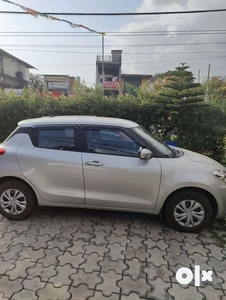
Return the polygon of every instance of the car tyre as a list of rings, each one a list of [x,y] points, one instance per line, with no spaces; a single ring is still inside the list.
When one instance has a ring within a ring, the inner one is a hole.
[[[36,197],[32,189],[26,184],[22,182],[14,180],[9,181],[5,182],[0,185],[0,213],[5,217],[10,220],[23,220],[27,218],[32,212],[37,205]],[[10,209],[14,206],[12,210]]]
[[[213,214],[213,210],[212,206],[210,202],[206,196],[198,192],[194,191],[182,191],[175,194],[169,198],[165,206],[165,211],[164,209],[166,219],[169,225],[178,231],[192,233],[198,232],[211,223],[212,218]]]

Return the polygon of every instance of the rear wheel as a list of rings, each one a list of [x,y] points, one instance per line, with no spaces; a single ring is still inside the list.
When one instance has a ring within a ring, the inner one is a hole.
[[[169,198],[166,204],[165,209],[165,214],[168,224],[179,231],[186,232],[197,232],[210,224],[212,219],[213,211],[211,204],[206,196],[202,194],[195,191],[182,191]]]
[[[29,216],[36,205],[36,198],[33,192],[30,187],[23,183],[15,180],[11,180],[0,185],[0,213],[5,217],[11,220],[21,220],[25,219]]]

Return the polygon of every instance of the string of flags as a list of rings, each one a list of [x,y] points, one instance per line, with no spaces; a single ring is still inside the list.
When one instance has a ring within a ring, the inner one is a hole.
[[[55,21],[59,21],[67,23],[73,28],[83,28],[93,33],[95,33],[103,35],[105,34],[104,32],[100,32],[89,28],[81,24],[76,24],[64,19],[60,19],[44,13],[41,13],[32,9],[29,8],[13,2],[8,0],[1,0],[10,4],[12,4],[18,6],[29,14],[36,18],[40,17],[44,17],[51,20]]]

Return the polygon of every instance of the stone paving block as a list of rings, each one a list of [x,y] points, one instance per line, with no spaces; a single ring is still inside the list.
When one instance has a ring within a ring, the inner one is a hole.
[[[46,227],[39,230],[39,234],[41,235],[45,235],[47,234],[51,237],[53,238],[54,237],[57,235],[59,235],[61,231],[60,228],[62,227],[52,228],[48,226],[46,226]]]
[[[148,232],[147,237],[148,239],[152,239],[153,241],[157,241],[163,239],[163,236],[160,234],[162,234],[162,230],[160,230],[157,228],[151,228]]]
[[[51,250],[55,248],[57,248],[62,251],[66,251],[66,249],[72,246],[72,242],[69,241],[64,239],[65,238],[57,237],[59,238],[55,238],[52,240],[47,242],[47,248]]]
[[[71,298],[71,294],[68,291],[68,286],[63,286],[59,288],[55,288],[52,283],[47,283],[45,287],[38,290],[36,293],[39,298],[37,299],[46,300],[68,300]]]
[[[169,283],[164,282],[161,278],[158,278],[153,281],[151,281],[152,286],[153,284],[154,289],[150,292],[148,292],[148,299],[161,300],[173,300],[173,299],[168,293],[168,289],[171,288],[171,284]]]
[[[189,299],[200,300],[204,300],[203,297],[203,295],[197,291],[197,289],[193,286],[189,286],[188,288],[184,288],[182,287],[178,284],[172,284],[172,288],[169,289],[168,292],[170,295],[174,297],[174,300],[185,300]],[[210,300],[212,300],[211,298]]]
[[[72,297],[70,300],[80,300],[93,299],[88,297],[93,296],[94,292],[93,290],[89,290],[87,286],[88,285],[83,284],[77,287],[70,287],[69,292],[71,293]],[[100,300],[99,298],[98,300]]]
[[[130,240],[124,235],[123,235],[119,237],[112,233],[112,234],[106,237],[106,238],[110,245],[118,243],[119,244],[122,246],[126,246],[129,242],[130,243],[131,238]]]
[[[117,275],[118,274],[122,274],[123,271],[129,268],[128,267],[125,263],[124,263],[122,259],[120,259],[116,261],[112,261],[110,258],[106,257],[105,257],[103,261],[99,262],[99,264],[98,264],[101,268],[101,272],[107,272],[111,270],[115,271]]]
[[[151,248],[153,249],[148,249],[147,252],[152,256],[148,258],[147,257],[147,262],[149,263],[153,263],[156,267],[160,267],[162,265],[167,265],[167,263],[166,259],[163,258],[166,256],[166,251],[163,251],[158,248]]]
[[[36,262],[37,260],[45,257],[44,249],[34,250],[32,249],[34,248],[28,247],[27,248],[19,253],[19,257],[18,260],[30,259],[32,262]]]
[[[36,264],[32,262],[31,263],[30,259],[26,259],[22,261],[17,261],[14,263],[15,267],[15,268],[12,269],[7,271],[6,274],[7,275],[8,275],[10,280],[14,280],[18,278],[25,278],[27,275],[25,271],[27,268],[32,267]]]
[[[111,225],[105,226],[100,224],[98,225],[97,225],[93,228],[95,229],[94,233],[96,234],[96,232],[103,231],[104,231],[108,234],[111,234],[113,230],[114,232],[115,228],[116,227],[110,226]]]
[[[225,270],[221,272],[216,273],[218,274],[216,275],[223,280],[222,284],[221,285],[224,291],[225,290],[226,292],[226,270]]]
[[[210,259],[206,256],[202,256],[204,255],[197,253],[192,254],[194,255],[188,255],[189,258],[192,259],[195,265],[199,265],[202,270],[206,270],[210,269],[210,267],[207,263],[209,260]]]
[[[80,253],[82,253],[82,255],[85,251],[84,247],[88,245],[88,242],[84,242],[83,240],[80,240],[76,241],[72,241],[72,246],[68,248],[67,249],[68,252],[71,252],[72,255],[76,255]]]
[[[199,236],[199,234],[193,233],[195,234],[189,233],[184,233],[183,231],[183,236],[185,236],[185,239],[183,241],[186,243],[188,243],[194,246],[198,244],[200,244],[200,240],[198,240]]]
[[[93,253],[89,255],[84,255],[83,259],[85,259],[85,262],[79,266],[79,268],[84,269],[85,272],[88,273],[92,273],[94,271],[98,271],[100,270],[100,266],[97,264],[100,262],[102,262],[103,258],[104,257],[101,257],[97,254],[95,253]]]
[[[21,283],[23,280],[24,279],[20,279],[12,280],[14,281],[9,280],[8,276],[3,275],[0,279],[0,294],[1,292],[3,293],[5,298],[9,298],[15,293],[20,291],[23,287]]]
[[[47,242],[53,239],[48,235],[44,235],[42,236],[37,236],[36,238],[36,242],[31,245],[33,249],[37,250],[43,248],[47,248]]]
[[[212,268],[215,269],[216,272],[221,272],[225,270],[226,270],[226,260],[222,261],[220,261],[214,258],[211,258],[209,262],[206,263]]]
[[[221,297],[225,295],[223,293],[222,291],[212,287],[213,286],[207,285],[203,288],[202,287],[198,287],[198,292],[204,295],[205,298],[203,298],[209,300],[207,299],[213,300],[211,299],[217,300],[221,300]]]
[[[201,287],[211,286],[215,289],[221,289],[223,285],[224,280],[219,276],[220,273],[217,274],[213,269],[212,281],[211,282],[207,281],[203,282],[200,283]],[[206,269],[209,270],[211,270],[211,268]]]
[[[28,290],[35,291],[39,289],[44,287],[46,283],[47,282],[42,282],[39,277],[35,277],[32,279],[25,279],[22,284],[24,288],[24,289]]]
[[[7,233],[14,231],[15,231],[19,234],[23,233],[23,232],[27,231],[28,228],[27,225],[21,226],[19,226],[17,222],[12,225],[7,227],[7,231],[5,232],[9,232]]]
[[[104,296],[110,296],[114,293],[119,293],[120,291],[119,287],[117,286],[117,282],[122,279],[122,275],[120,275],[116,274],[113,270],[111,270],[106,273],[100,273],[101,280],[98,285],[97,284],[96,290],[101,291]]]
[[[30,237],[26,237],[25,235],[21,234],[21,235],[12,239],[13,243],[12,241],[12,245],[23,244],[23,246],[27,247],[31,245],[37,241],[35,237],[34,236]]]
[[[153,288],[153,286],[149,284],[146,284],[146,279],[140,278],[140,279],[135,281],[131,280],[131,278],[127,276],[123,276],[123,279],[117,282],[117,284],[122,290],[122,294],[124,295],[128,295],[133,292],[138,294],[140,297],[141,298],[145,299],[146,293],[146,292],[150,292]]]
[[[58,261],[57,262],[57,257],[62,255],[64,253],[57,248],[55,248],[51,250],[47,249],[44,250],[45,257],[42,258],[38,260],[38,263],[40,263],[44,266],[42,267],[47,267],[51,265],[57,265]]]
[[[147,233],[146,228],[138,229],[132,226],[130,228],[129,226],[128,232],[129,236],[133,236],[137,235],[143,237],[141,238],[145,239]]]
[[[71,285],[72,281],[70,278],[72,275],[76,273],[76,269],[72,268],[71,265],[67,264],[68,265],[60,266],[56,267],[57,275],[50,278],[49,281],[50,282],[54,284],[54,287],[60,287],[64,285]]]
[[[121,300],[140,300],[141,299],[137,293],[132,293],[128,296],[126,296],[122,295]]]
[[[120,224],[114,224],[115,229],[111,232],[117,236],[119,236],[126,235],[127,237],[128,231],[128,225]]]
[[[76,241],[81,239],[82,240],[86,241],[84,242],[89,242],[93,237],[94,235],[93,234],[88,232],[89,233],[86,233],[79,231],[77,232],[72,234],[73,238],[72,239]]]
[[[108,245],[107,248],[109,252],[105,254],[107,255],[106,256],[110,258],[111,260],[115,260],[122,259],[124,258],[124,254],[123,256],[122,251],[126,249],[126,248],[118,244],[114,244],[112,245]]]
[[[149,258],[151,255],[148,253],[147,252],[145,248],[140,248],[139,250],[135,250],[131,247],[127,247],[127,249],[123,251],[122,252],[122,253],[125,257],[126,260],[130,260],[134,258],[138,258],[140,261],[144,261],[145,262],[147,258]]]
[[[8,245],[12,244],[13,240],[13,238],[18,237],[20,234],[15,231],[11,231],[13,232],[3,233],[1,238],[0,241],[0,248],[3,245]]]
[[[37,237],[39,234],[39,229],[43,228],[43,226],[30,226],[27,231],[24,231],[23,234],[25,237],[33,237],[31,236]]]
[[[170,266],[176,266],[178,264],[183,265],[185,267],[192,267],[190,266],[194,263],[193,262],[186,254],[176,255],[170,252],[171,253],[169,253],[165,256],[164,257],[166,261],[167,261]]]
[[[164,230],[162,234],[161,232],[161,235],[164,236],[164,238],[166,241],[175,240],[178,242],[178,241],[183,242],[183,241],[185,238],[185,237],[182,233],[175,231],[171,231],[173,232],[166,230]]]
[[[50,277],[52,277],[56,275],[57,273],[55,269],[56,268],[55,266],[43,267],[43,265],[41,264],[35,263],[37,264],[33,267],[28,268],[26,271],[27,275],[27,279],[32,279],[36,277],[40,277],[41,281],[48,281]]]
[[[13,259],[17,259],[19,258],[19,254],[21,251],[25,249],[26,248],[22,245],[24,244],[19,244],[15,245],[11,245],[8,247],[8,251],[4,253],[0,253],[0,257],[5,261],[11,260]]]
[[[73,268],[77,268],[86,261],[85,260],[83,257],[83,254],[72,255],[70,252],[65,252],[65,253],[57,257],[58,262],[59,260],[59,265],[62,266],[68,264],[72,265]]]
[[[210,251],[209,254],[210,257],[213,257],[217,259],[222,261],[223,260],[225,259],[225,256],[222,251],[224,249],[213,244],[208,244],[210,245],[205,245],[205,249],[206,248]]]
[[[210,238],[214,235],[210,228],[211,227],[207,227],[205,228],[201,231],[201,232],[200,236],[205,236]],[[200,237],[198,238],[200,239]]]
[[[109,234],[104,231],[100,231],[94,235],[90,241],[96,245],[106,244],[107,242],[106,238]]]
[[[99,246],[89,243],[91,244],[84,246],[85,252],[86,250],[85,254],[89,254],[96,253],[100,256],[104,256],[105,254],[105,253],[109,252],[109,249],[105,246],[107,245],[103,245]],[[68,250],[69,252],[69,249]]]
[[[187,251],[183,250],[182,246],[184,245],[183,242],[177,242],[174,240],[171,240],[167,241],[167,243],[169,247],[167,250],[167,252],[171,252],[175,254],[175,255],[186,254],[186,252]]]
[[[35,293],[34,291],[30,291],[23,289],[25,290],[19,291],[21,292],[16,293],[12,296],[11,300],[23,300],[27,299],[32,300],[37,300],[38,298]]]
[[[188,243],[184,243],[186,244],[182,246],[182,249],[186,251],[189,255],[193,255],[194,253],[198,253],[204,256],[208,256],[207,255],[209,252],[209,250],[205,248],[204,247],[202,244],[199,244],[194,246]]]
[[[73,235],[76,231],[76,229],[72,227],[62,227],[60,231],[60,234],[56,235],[55,238],[58,239],[58,238],[64,240],[71,240],[73,237]]]
[[[4,219],[0,221],[0,232],[2,233],[6,231],[7,231],[8,227],[11,226],[16,223],[15,221],[11,221],[7,219],[4,218]]]
[[[92,221],[89,221],[85,220],[87,221],[83,222],[79,225],[79,229],[83,232],[93,232],[94,228],[94,224],[95,225]]]
[[[109,298],[108,296],[106,297],[100,292],[96,291],[93,297],[89,297],[88,300],[119,300],[120,295],[118,294],[112,294]],[[123,299],[122,297],[121,300]],[[73,299],[76,300],[78,299]],[[83,298],[81,299],[83,300]]]
[[[85,273],[84,270],[80,269],[78,271],[69,278],[71,278],[73,282],[72,281],[72,286],[76,287],[80,285],[85,283],[88,287],[90,289],[94,289],[97,284],[101,283],[102,279],[98,276],[99,274],[99,272],[94,271],[91,273]]]
[[[145,240],[143,237],[137,235],[135,236],[128,236],[128,237],[130,241],[128,245],[129,247],[133,247],[132,248],[137,250],[141,248],[144,248],[144,244],[143,244]]]
[[[4,295],[4,293],[0,292],[0,300],[9,300],[9,298],[5,298]]]
[[[151,238],[149,238],[145,241],[144,242],[144,246],[146,245],[148,249],[151,249],[157,247],[161,250],[165,250],[170,247],[169,246],[168,244],[164,242],[164,240],[153,241]]]
[[[8,252],[9,248],[10,245],[0,245],[0,258],[2,254]]]
[[[124,272],[124,274],[130,276],[131,279],[134,280],[138,280],[140,278],[145,278],[146,276],[146,275],[143,270],[145,266],[146,265],[139,260],[140,259],[135,258],[130,261],[128,261],[127,259],[126,264],[128,267]]]
[[[14,268],[15,266],[15,260],[13,260],[3,261],[1,258],[0,261],[0,276],[4,274],[5,272],[10,270]]]
[[[174,276],[174,273],[166,266],[162,265],[161,267],[157,267],[150,263],[148,263],[148,266],[144,268],[144,271],[147,275],[148,280],[150,281],[156,279],[156,277],[160,277],[162,279],[166,282],[170,282],[172,276]]]

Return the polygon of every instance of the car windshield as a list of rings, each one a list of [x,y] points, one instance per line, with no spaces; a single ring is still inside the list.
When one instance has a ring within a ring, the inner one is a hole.
[[[138,134],[146,141],[155,149],[163,155],[163,157],[167,157],[170,158],[175,157],[173,150],[169,147],[162,141],[152,134],[147,130],[140,126],[132,129]]]

